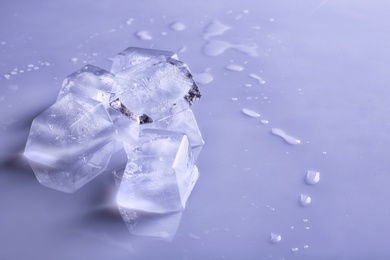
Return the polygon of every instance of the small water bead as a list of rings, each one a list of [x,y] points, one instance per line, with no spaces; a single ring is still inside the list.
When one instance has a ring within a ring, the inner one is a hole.
[[[309,245],[304,245],[303,247],[304,249],[308,249],[309,247]]]
[[[300,144],[301,142],[300,140],[296,138],[286,134],[283,130],[277,128],[273,128],[271,131],[271,133],[282,138],[289,144],[293,145]]]
[[[207,39],[210,37],[214,36],[221,35],[228,30],[232,29],[231,28],[231,27],[224,24],[217,20],[214,20],[214,21],[208,24],[204,29],[203,34],[205,39]]]
[[[129,18],[126,22],[127,25],[131,25],[133,23],[134,19],[133,18]]]
[[[260,114],[252,110],[245,108],[242,109],[242,113],[243,113],[248,116],[251,117],[255,118],[260,117]]]
[[[172,30],[177,31],[183,31],[186,27],[184,23],[179,22],[175,22],[171,24],[170,27]]]
[[[144,40],[152,40],[153,38],[148,31],[144,30],[142,30],[137,32],[136,31],[136,35],[139,39]]]
[[[300,205],[304,207],[309,205],[311,202],[311,197],[309,195],[305,194],[301,194],[300,197]]]
[[[213,81],[214,79],[209,73],[205,72],[197,74],[195,74],[193,75],[196,82],[203,85],[207,84]]]
[[[306,183],[312,185],[317,184],[320,180],[320,172],[313,170],[308,170],[306,176]]]
[[[203,52],[205,55],[212,56],[216,56],[220,55],[229,49],[234,49],[240,52],[242,52],[249,55],[250,56],[257,56],[257,45],[252,45],[252,46],[240,44],[234,44],[223,41],[208,41],[203,47]]]
[[[239,71],[243,71],[244,69],[245,68],[239,65],[233,64],[229,64],[231,65],[228,65],[225,67],[227,70],[239,72]]]
[[[264,119],[260,121],[262,122],[260,123],[264,124],[268,124],[269,122],[269,121]]]
[[[259,84],[265,84],[266,83],[264,79],[259,76],[255,74],[249,74],[250,77],[257,80]]]
[[[282,238],[280,234],[275,233],[271,233],[270,236],[270,242],[274,243],[278,243],[280,242]]]
[[[293,252],[295,252],[299,251],[299,248],[298,247],[295,247],[291,248],[292,253]]]
[[[11,78],[11,75],[9,74],[4,74],[3,77],[8,80],[9,79]]]

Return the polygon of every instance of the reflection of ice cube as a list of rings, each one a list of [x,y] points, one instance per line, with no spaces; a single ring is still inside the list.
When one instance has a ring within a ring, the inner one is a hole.
[[[190,72],[185,64],[179,61],[173,59],[160,56],[149,60],[117,73],[113,86],[114,95],[110,98],[111,106],[139,122],[143,122],[140,118],[147,116],[148,120],[146,124],[167,117],[180,112],[186,109],[196,101],[201,96],[198,88],[194,81]]]
[[[58,100],[70,93],[78,94],[78,95],[90,98],[99,101],[103,103],[105,107],[108,107],[114,75],[106,70],[96,67],[92,65],[87,65],[65,78],[57,99]]]
[[[172,52],[160,50],[148,49],[133,47],[129,47],[114,57],[112,66],[111,71],[113,73],[118,73],[118,72],[145,61],[158,56],[163,56],[175,59],[178,59],[177,55]]]
[[[159,238],[165,241],[171,241],[176,233],[181,219],[182,212],[177,212],[161,214],[157,213],[148,213],[142,212],[132,211],[126,208],[119,207],[119,211],[129,230],[133,235],[147,236]]]
[[[66,192],[73,192],[105,170],[115,147],[114,137],[115,133],[115,129],[104,107],[100,102],[73,94],[68,94],[38,116],[33,121],[24,153],[31,165],[37,178],[43,185]]]
[[[120,207],[131,210],[155,213],[165,213],[179,211],[184,209],[186,202],[194,186],[198,176],[197,168],[195,167],[192,152],[186,135],[180,134],[174,132],[150,129],[142,131],[140,138],[135,148],[131,151],[127,151],[129,158],[124,175],[122,179],[117,197],[117,202]]]

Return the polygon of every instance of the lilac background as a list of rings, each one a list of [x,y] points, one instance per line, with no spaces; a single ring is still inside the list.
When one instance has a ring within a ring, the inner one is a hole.
[[[387,236],[390,232],[389,211],[390,180],[388,155],[390,122],[389,51],[390,5],[385,1],[350,0],[252,1],[199,1],[195,3],[171,0],[162,2],[152,1],[28,1],[2,1],[0,10],[0,259],[201,259],[382,259],[390,256]],[[175,239],[170,243],[130,235],[115,208],[114,202],[115,190],[110,174],[103,174],[82,189],[71,195],[43,187],[36,180],[28,164],[21,156],[32,119],[54,102],[64,77],[88,62],[109,70],[113,55],[129,46],[135,46],[178,51],[185,45],[186,51],[179,54],[180,59],[186,62],[197,77],[205,71],[214,79],[207,84],[200,85],[203,97],[193,108],[206,142],[198,160],[201,176],[190,198]],[[230,48],[219,56],[208,57],[202,50],[207,42],[203,34],[205,27],[216,19],[232,29],[208,39],[256,47],[257,57]],[[269,131],[276,126],[302,141],[297,145],[289,145]],[[321,171],[321,181],[311,187],[304,182],[305,172],[312,169]],[[311,195],[312,203],[306,207],[299,206],[300,193]],[[261,113],[261,118],[251,118],[240,112],[243,107]],[[153,39],[141,40],[134,34],[141,30],[148,30]],[[171,22],[182,22],[186,27],[182,32],[170,29]],[[271,232],[281,234],[282,240],[275,244],[268,242]],[[243,66],[243,71],[229,71],[224,67],[232,63]],[[265,85],[248,76],[252,73],[263,77]],[[260,123],[265,118],[269,124]]]

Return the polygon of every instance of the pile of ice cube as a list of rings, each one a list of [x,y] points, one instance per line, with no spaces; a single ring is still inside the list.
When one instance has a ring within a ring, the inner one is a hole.
[[[67,77],[64,81],[56,103],[36,117],[33,121],[24,154],[28,160],[39,182],[48,187],[70,193],[75,191],[106,170],[113,154],[123,148],[127,155],[127,164],[122,166],[125,170],[114,176],[119,185],[117,204],[122,217],[132,233],[168,238],[174,234],[182,211],[198,177],[198,171],[195,161],[204,142],[190,107],[201,95],[187,66],[173,52],[130,47],[114,57],[111,72],[91,65],[87,65]]]

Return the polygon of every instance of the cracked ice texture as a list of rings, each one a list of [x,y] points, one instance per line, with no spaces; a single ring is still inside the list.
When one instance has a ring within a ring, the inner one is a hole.
[[[187,66],[183,63],[175,59],[164,56],[158,56],[137,64],[117,73],[115,79],[113,86],[114,95],[110,99],[112,107],[129,117],[140,123],[148,123],[153,122],[183,111],[199,99],[201,95]]]
[[[73,192],[88,182],[106,169],[109,160],[112,154],[115,145],[113,137],[115,133],[115,129],[104,107],[100,102],[73,94],[72,93],[65,96],[34,119],[26,145],[25,154],[39,182],[45,186],[66,192]]]
[[[142,131],[138,143],[132,150],[127,152],[130,156],[118,191],[117,200],[118,205],[122,212],[126,210],[156,213],[166,213],[180,211],[184,209],[187,200],[193,188],[198,177],[198,172],[194,162],[191,148],[189,144],[187,136],[179,133],[168,131],[151,129]]]

